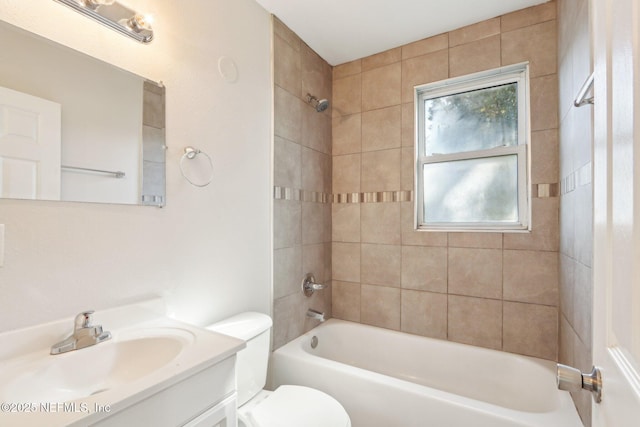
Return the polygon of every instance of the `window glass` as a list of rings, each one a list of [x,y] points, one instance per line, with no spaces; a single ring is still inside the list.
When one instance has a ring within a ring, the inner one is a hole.
[[[517,82],[498,86],[428,99],[424,100],[425,126],[425,155],[442,154],[479,150],[502,146],[518,145],[518,111]]]
[[[424,218],[427,223],[441,223],[514,222],[518,220],[517,175],[517,155],[507,155],[497,157],[430,163],[424,164]]]

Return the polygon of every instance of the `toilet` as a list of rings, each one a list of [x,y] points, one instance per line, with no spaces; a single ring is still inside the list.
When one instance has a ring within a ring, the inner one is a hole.
[[[340,403],[328,394],[312,388],[294,385],[282,385],[274,391],[263,390],[266,382],[270,343],[271,318],[265,314],[253,312],[245,312],[206,327],[210,330],[244,340],[246,344],[246,348],[237,353],[236,374],[237,382],[239,427],[350,427],[351,423],[348,415]]]

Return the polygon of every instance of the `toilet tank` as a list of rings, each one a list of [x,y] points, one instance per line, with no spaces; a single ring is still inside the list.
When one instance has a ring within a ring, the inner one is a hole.
[[[270,344],[270,329],[272,325],[272,319],[265,314],[254,312],[245,312],[208,326],[207,329],[246,341],[246,348],[237,353],[236,375],[237,379],[238,406],[241,406],[263,389],[266,383],[266,378]]]

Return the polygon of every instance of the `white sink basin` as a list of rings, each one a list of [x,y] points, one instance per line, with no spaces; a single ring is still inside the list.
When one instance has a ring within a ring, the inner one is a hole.
[[[0,413],[0,425],[41,426],[82,426],[99,422],[120,412],[124,412],[175,385],[180,384],[231,357],[246,345],[243,341],[180,322],[163,316],[153,301],[94,313],[94,323],[112,334],[111,339],[92,346],[55,355],[50,354],[51,346],[67,337],[73,328],[73,318],[0,334],[0,401],[5,405]]]
[[[171,328],[156,328],[126,331],[115,336],[110,340],[90,347],[53,356],[44,357],[40,354],[34,354],[14,360],[9,369],[3,369],[6,375],[0,375],[0,388],[3,399],[22,402],[65,402],[94,395],[132,382],[155,372],[175,360],[180,353],[194,341],[194,334],[183,329]]]

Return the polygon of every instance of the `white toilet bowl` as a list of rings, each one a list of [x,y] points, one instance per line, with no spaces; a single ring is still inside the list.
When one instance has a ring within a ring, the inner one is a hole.
[[[339,402],[325,393],[308,387],[289,385],[282,385],[272,392],[264,390],[238,409],[239,427],[351,427],[350,420],[346,412]]]
[[[237,354],[236,371],[239,427],[351,427],[349,415],[338,401],[324,392],[308,387],[293,385],[282,385],[272,392],[264,390],[269,355],[271,318],[264,314],[251,312],[237,315],[212,325],[206,329],[245,340],[248,346]]]

